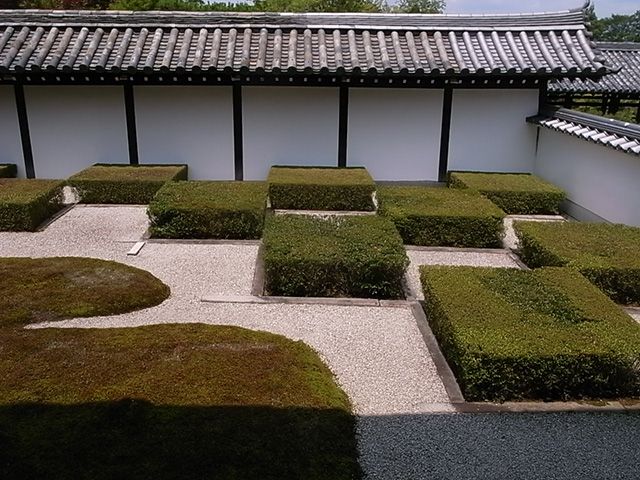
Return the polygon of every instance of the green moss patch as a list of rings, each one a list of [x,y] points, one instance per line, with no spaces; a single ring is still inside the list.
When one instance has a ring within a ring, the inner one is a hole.
[[[640,373],[637,367],[640,360],[640,326],[578,272],[572,269],[549,267],[531,271],[469,267],[443,267],[425,266],[420,269],[425,298],[425,310],[432,328],[467,400],[474,401],[599,399],[600,398],[640,397]]]
[[[17,166],[14,164],[0,164],[0,178],[15,178],[17,175]]]
[[[62,192],[63,182],[55,180],[15,179],[0,179],[0,231],[35,231],[40,224],[49,218],[63,207],[62,202]]]
[[[310,210],[340,210],[369,211],[374,210],[372,195],[375,190],[375,183],[365,168],[358,167],[350,168],[312,167],[285,167],[273,166],[270,171],[268,178],[269,190],[269,196],[272,208],[279,209]]]
[[[174,180],[187,180],[188,172],[186,165],[140,165],[96,164],[70,177],[68,183],[77,189],[81,203],[110,204],[148,204],[156,193],[166,182]]]
[[[326,478],[342,480],[359,479],[354,422],[349,401],[317,354],[307,345],[276,335],[231,327],[190,324],[121,329],[81,329],[11,330],[0,332],[0,459],[0,477],[7,480],[31,478],[63,479],[88,478],[97,480],[126,479],[255,479]]]
[[[504,213],[490,201],[475,192],[433,187],[411,186],[380,186],[377,191],[380,204],[380,213],[393,221],[406,244],[428,246],[444,246],[477,248],[500,247],[503,233],[503,223]]]
[[[65,257],[55,258],[0,258],[0,319],[0,327],[12,324],[24,324],[36,322],[60,320],[66,318],[118,314],[158,305],[170,295],[169,287],[148,272],[116,262],[87,258]]]
[[[148,208],[148,214],[151,221],[151,236],[158,238],[208,238],[231,239],[257,239],[261,237],[265,214],[267,189],[265,182],[199,181],[167,183],[158,193]]]
[[[402,280],[408,261],[401,239],[392,223],[385,219],[376,216],[334,217],[326,219],[294,215],[278,215],[268,219],[263,241],[264,248],[265,288],[267,294],[289,296],[389,298],[399,298],[403,296]]]
[[[629,305],[640,305],[640,228],[600,223],[556,222],[514,222],[514,227],[519,240],[520,255],[525,263],[532,268],[543,266],[567,266],[577,269],[618,303]]]
[[[560,204],[566,197],[566,192],[534,175],[528,174],[481,173],[461,172],[451,172],[449,176],[449,186],[454,188],[473,189],[483,194],[508,214],[558,214],[560,210]]]

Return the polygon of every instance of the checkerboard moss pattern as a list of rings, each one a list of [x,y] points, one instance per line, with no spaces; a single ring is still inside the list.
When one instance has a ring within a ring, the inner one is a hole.
[[[268,178],[269,190],[269,196],[272,208],[277,209],[310,210],[320,210],[371,211],[375,208],[372,197],[375,190],[375,183],[365,168],[359,167],[340,168],[326,167],[295,167],[273,166],[270,171]]]
[[[400,236],[391,222],[378,216],[352,216],[321,218],[298,215],[277,215],[268,217],[263,240],[266,294],[280,296],[387,298],[395,299],[403,296],[402,282],[408,261]]]
[[[496,173],[451,172],[449,176],[449,186],[453,188],[471,189],[479,192],[488,198],[508,214],[558,214],[560,210],[560,205],[566,196],[564,191],[534,175],[524,173],[520,174]]]
[[[188,180],[188,170],[186,165],[144,165],[96,164],[70,177],[68,181],[69,185],[77,189],[81,203],[98,204],[148,204],[157,192],[167,181]]]
[[[0,179],[0,231],[34,231],[41,224],[62,208],[62,190],[64,182],[56,180],[24,179]]]
[[[640,228],[627,226],[600,223],[562,222],[514,222],[514,227],[519,240],[520,256],[527,265],[533,268],[544,266],[565,266],[575,268],[617,302],[622,304],[640,306]]]
[[[151,222],[150,231],[152,237],[159,238],[232,239],[259,239],[262,234],[266,205],[267,188],[265,182],[205,181],[189,181],[185,182],[169,182],[160,189],[148,208],[148,214]]]
[[[503,224],[504,212],[487,199],[472,191],[420,186],[378,186],[379,213],[388,218],[395,224],[405,244],[425,246],[438,246],[484,248],[500,247],[503,234]]]
[[[577,271],[567,268],[549,267],[533,270],[424,266],[420,270],[425,298],[424,307],[431,326],[467,400],[472,401],[545,400],[566,400],[635,397],[640,396],[640,326]]]

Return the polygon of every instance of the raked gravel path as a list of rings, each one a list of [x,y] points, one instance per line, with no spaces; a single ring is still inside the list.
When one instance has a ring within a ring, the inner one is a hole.
[[[172,296],[160,306],[124,315],[62,321],[36,327],[89,328],[131,327],[150,324],[198,322],[239,326],[273,332],[304,341],[316,349],[330,367],[354,403],[358,415],[359,445],[362,464],[369,479],[470,479],[637,478],[639,415],[556,414],[453,414],[441,382],[409,308],[356,307],[311,305],[213,304],[199,301],[205,295],[250,295],[257,247],[252,245],[226,245],[171,243],[147,243],[137,257],[125,254],[145,232],[147,225],[144,207],[76,207],[40,233],[0,233],[0,256],[90,256],[118,261],[149,270],[172,288]],[[416,290],[417,263],[445,263],[513,267],[517,266],[511,257],[502,253],[476,254],[469,252],[408,252],[413,262],[410,278]]]

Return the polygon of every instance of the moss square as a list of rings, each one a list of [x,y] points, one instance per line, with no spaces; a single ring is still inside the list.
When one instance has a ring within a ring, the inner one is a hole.
[[[49,218],[63,207],[62,202],[62,189],[64,182],[57,180],[23,179],[0,179],[0,230],[9,231],[35,231],[40,224]]]
[[[174,180],[187,180],[187,165],[142,165],[96,164],[70,177],[68,183],[77,189],[81,203],[108,204],[148,204],[156,193],[166,182]]]
[[[365,168],[357,167],[342,168],[324,167],[287,167],[273,166],[270,171],[268,178],[269,188],[269,197],[273,208],[278,209],[309,210],[317,210],[370,211],[375,209],[372,196],[375,190],[375,183]]]
[[[640,228],[628,226],[600,223],[558,222],[514,222],[514,227],[519,240],[520,253],[523,260],[529,267],[536,268],[542,266],[567,266],[577,269],[618,303],[629,305],[640,305]]]
[[[560,204],[566,197],[565,192],[552,184],[534,175],[525,173],[520,174],[492,173],[451,172],[449,178],[449,186],[455,188],[466,188],[476,190],[491,200],[508,214],[558,214],[560,210]]]
[[[490,201],[473,191],[469,191],[434,187],[412,186],[380,186],[377,191],[380,204],[380,213],[393,221],[406,244],[428,246],[442,246],[484,248],[500,246],[503,233],[503,223],[504,213]]]
[[[15,178],[17,175],[17,166],[14,164],[0,164],[0,178]]]
[[[420,271],[425,297],[425,310],[431,326],[467,400],[477,401],[534,400],[566,400],[635,397],[640,396],[640,326],[578,272],[569,268],[548,267],[532,271],[470,267],[447,267],[423,266]]]
[[[265,182],[205,181],[188,181],[184,182],[169,182],[160,189],[149,206],[148,213],[151,223],[151,236],[158,238],[203,238],[226,239],[257,239],[261,237],[265,214],[267,189]]]
[[[263,240],[266,294],[281,296],[329,297],[403,298],[402,281],[408,261],[401,239],[392,222],[377,216],[345,216],[322,218],[298,215],[276,215],[268,219]]]

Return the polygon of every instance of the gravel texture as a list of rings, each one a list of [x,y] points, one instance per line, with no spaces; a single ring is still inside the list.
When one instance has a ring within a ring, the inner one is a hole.
[[[542,222],[565,221],[567,220],[562,215],[509,215],[505,217],[504,222],[505,235],[503,239],[503,247],[514,250],[517,249],[518,243],[517,237],[513,228],[513,221],[517,220]]]
[[[40,233],[0,233],[0,256],[37,256],[74,255],[111,259],[149,270],[172,287],[172,297],[157,307],[124,315],[71,320],[39,325],[34,327],[91,328],[131,327],[150,324],[195,322],[230,325],[268,331],[306,342],[317,350],[330,367],[353,402],[358,416],[358,438],[362,465],[370,479],[494,479],[507,478],[528,479],[637,478],[639,415],[549,414],[451,414],[452,408],[410,310],[406,308],[359,307],[306,305],[205,303],[200,301],[203,296],[250,295],[257,245],[147,243],[137,256],[127,256],[126,252],[140,239],[147,227],[144,207],[82,207],[73,209]],[[417,282],[417,264],[485,265],[511,267],[518,266],[506,253],[438,252],[410,251],[414,288]]]
[[[442,250],[435,249],[433,250],[408,250],[407,254],[411,262],[406,275],[406,279],[409,290],[412,296],[420,300],[424,300],[419,275],[419,266],[424,265],[445,265],[519,268],[519,266],[506,250],[502,252],[490,251],[483,253],[472,251],[450,249]]]

